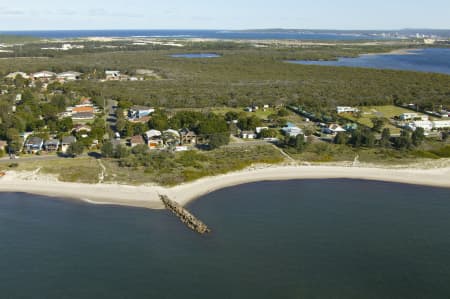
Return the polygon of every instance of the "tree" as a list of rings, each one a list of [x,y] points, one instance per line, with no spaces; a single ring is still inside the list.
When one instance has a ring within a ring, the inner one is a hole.
[[[303,151],[305,147],[306,143],[305,140],[305,136],[302,134],[300,134],[295,137],[295,141],[294,145],[296,150],[299,152]]]
[[[8,144],[8,151],[11,153],[15,153],[21,150],[21,141],[18,130],[14,128],[8,128],[6,132],[6,136]]]
[[[238,113],[234,111],[228,111],[225,115],[225,119],[226,121],[230,121],[237,120],[238,118]]]
[[[56,121],[56,127],[59,132],[68,132],[72,130],[73,128],[73,123],[72,118],[68,117]]]
[[[114,149],[112,143],[109,141],[108,141],[104,143],[101,148],[101,152],[102,156],[106,158],[110,158],[113,157],[114,153]]]
[[[263,129],[262,131],[261,129],[260,136],[262,138],[273,138],[278,136],[278,131],[274,129]]]
[[[228,133],[217,133],[209,136],[209,145],[210,149],[215,149],[223,145],[225,145],[229,143],[230,137]]]
[[[335,139],[334,137],[334,143],[337,144],[343,144],[341,145],[347,144],[349,139],[347,133],[343,132],[339,132],[336,135]]]
[[[25,79],[19,74],[15,77],[14,82],[14,84],[17,89],[22,88],[24,87],[25,83]]]
[[[84,144],[78,141],[71,144],[70,145],[67,150],[66,154],[69,156],[74,157],[82,154],[84,150]]]
[[[358,128],[352,132],[351,139],[350,137],[349,143],[356,147],[360,147],[362,146],[369,147],[373,147],[375,142],[375,137],[373,133],[370,129],[366,128]]]
[[[280,117],[287,117],[289,114],[288,110],[284,108],[282,108],[278,110],[277,115]]]
[[[385,123],[385,120],[382,118],[372,118],[371,121],[373,125],[372,128],[373,131],[380,132],[383,127]]]
[[[412,143],[411,139],[411,135],[410,131],[406,130],[402,130],[400,135],[401,136],[396,139],[396,147],[399,149],[408,149],[410,148]]]
[[[447,141],[449,137],[450,134],[449,131],[443,131],[442,133],[441,131],[442,141]]]
[[[425,132],[423,128],[419,127],[412,133],[411,140],[412,138],[412,144],[415,146],[420,146],[423,142],[425,138]]]
[[[153,113],[149,122],[148,121],[149,128],[161,131],[166,130],[169,128],[169,123],[167,115],[162,110],[158,110]]]
[[[380,146],[383,147],[387,148],[391,146],[390,137],[391,139],[390,129],[388,128],[384,128],[382,132],[380,142]]]
[[[124,146],[119,144],[120,145],[117,145],[114,151],[114,157],[118,159],[125,158],[129,155],[129,153],[128,149]]]

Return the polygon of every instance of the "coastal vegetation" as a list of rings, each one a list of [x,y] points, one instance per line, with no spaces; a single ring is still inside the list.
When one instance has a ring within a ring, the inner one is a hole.
[[[343,56],[351,57],[365,52],[383,52],[408,46],[345,44],[296,46],[274,45],[261,49],[247,43],[227,42],[184,42],[183,53],[218,53],[220,57],[209,59],[188,59],[171,57],[176,51],[167,46],[129,47],[122,41],[113,41],[118,48],[104,47],[98,51],[92,43],[67,51],[53,51],[54,55],[45,55],[37,50],[43,44],[33,43],[17,54],[24,56],[42,56],[0,59],[0,75],[4,76],[15,71],[32,72],[44,70],[63,72],[69,70],[81,72],[80,79],[63,82],[56,80],[43,81],[19,76],[4,79],[0,84],[0,140],[6,140],[8,154],[19,152],[23,144],[23,132],[30,132],[32,137],[61,140],[69,136],[77,139],[63,152],[56,152],[62,159],[13,162],[16,170],[34,170],[55,175],[62,181],[90,182],[115,182],[137,184],[151,183],[172,185],[243,169],[257,163],[305,162],[320,163],[324,162],[409,163],[421,158],[432,159],[449,157],[448,130],[438,131],[432,136],[426,136],[424,130],[407,130],[395,121],[396,116],[412,111],[401,105],[413,103],[422,110],[450,106],[450,75],[340,67],[328,67],[288,64],[283,61],[293,59],[333,59]],[[83,99],[98,111],[88,120],[65,117],[68,108],[78,105]],[[150,142],[131,146],[131,137],[144,137],[150,129],[159,132],[163,146],[151,149]],[[155,108],[148,119],[135,121],[129,118],[129,111],[135,104]],[[105,70],[116,70],[136,80],[106,80]],[[183,129],[195,135],[195,143],[186,145],[171,133],[179,134]],[[340,105],[357,106],[359,112],[338,114],[335,108]],[[282,128],[299,125],[299,134],[288,135]],[[331,125],[348,127],[342,132],[326,132]],[[252,132],[259,141],[247,142],[244,132]],[[1,168],[8,168],[8,163],[1,163]],[[82,156],[87,151],[91,157]]]
[[[0,73],[4,74],[19,70],[30,72],[46,69],[57,72],[71,69],[84,73],[87,78],[94,78],[107,69],[117,69],[129,75],[142,68],[154,70],[160,78],[134,82],[106,82],[100,83],[94,80],[82,80],[68,84],[66,88],[86,93],[87,96],[100,96],[117,99],[129,100],[136,104],[173,108],[194,107],[198,108],[220,106],[235,107],[256,104],[296,103],[316,107],[330,108],[337,104],[362,106],[392,104],[399,100],[406,102],[414,101],[422,106],[449,104],[449,75],[399,71],[299,65],[291,65],[283,61],[293,59],[330,59],[342,56],[351,56],[374,51],[379,52],[392,50],[393,46],[366,46],[354,45],[318,46],[283,48],[257,48],[240,45],[238,49],[223,49],[220,44],[209,46],[222,57],[211,59],[187,59],[169,57],[181,50],[116,51],[103,53],[60,53],[57,57],[4,59],[0,61]],[[186,47],[183,52],[198,51],[197,49]]]

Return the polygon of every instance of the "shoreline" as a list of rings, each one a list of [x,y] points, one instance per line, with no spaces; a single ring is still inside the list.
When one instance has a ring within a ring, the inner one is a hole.
[[[423,48],[405,48],[393,50],[389,52],[375,53],[368,53],[362,54],[359,56],[372,56],[391,55],[413,55],[417,54],[415,52],[425,49],[425,48],[421,47]]]
[[[436,187],[450,188],[450,167],[425,169],[415,168],[385,168],[365,166],[329,166],[271,165],[267,166],[251,167],[241,171],[210,177],[205,177],[193,182],[186,183],[172,187],[152,186],[137,186],[102,183],[103,184],[93,184],[71,183],[57,181],[54,177],[29,172],[29,173],[10,171],[0,179],[0,192],[18,192],[48,196],[53,198],[74,199],[91,204],[124,206],[153,209],[165,209],[158,195],[166,195],[183,206],[209,193],[225,188],[249,183],[269,181],[301,180],[314,179],[357,179],[373,181],[379,181]]]

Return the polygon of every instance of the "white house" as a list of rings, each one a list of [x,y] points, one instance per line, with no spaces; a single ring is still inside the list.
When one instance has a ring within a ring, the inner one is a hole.
[[[27,74],[23,72],[12,72],[14,73],[10,73],[4,78],[11,79],[15,79],[19,74],[22,78],[26,79],[30,79],[29,78],[28,74]]]
[[[66,136],[62,138],[61,147],[61,151],[64,153],[66,153],[68,149],[71,144],[76,142],[76,138],[73,136]]]
[[[147,116],[154,112],[155,110],[154,108],[143,106],[139,106],[135,105],[137,106],[132,106],[128,111],[128,117],[131,119],[139,119]]]
[[[119,80],[121,79],[121,75],[120,71],[111,70],[107,70],[106,72],[105,70],[106,80]]]
[[[338,106],[337,105],[336,110],[338,114],[343,113],[350,113],[359,112],[359,109],[357,108],[352,107],[348,106]]]
[[[411,129],[414,130],[419,127],[425,129],[423,130],[429,131],[435,129],[443,129],[450,128],[450,120],[442,120],[438,121],[416,121],[409,123],[406,127]]]
[[[241,131],[240,136],[241,138],[246,139],[255,139],[257,138],[257,134],[253,131]]]
[[[157,148],[163,145],[162,135],[161,131],[155,130],[152,129],[152,130],[147,131],[145,134],[147,145],[152,149]]]
[[[38,72],[31,75],[32,78],[37,79],[50,79],[56,77],[56,73],[48,71],[40,71],[42,72]]]
[[[304,134],[302,129],[299,128],[295,126],[288,126],[283,128],[282,129],[283,133],[287,136],[292,137],[296,137],[297,135]]]
[[[450,128],[450,120],[441,120],[439,121],[435,121],[431,122],[433,123],[433,128],[436,129],[441,129]]]
[[[332,124],[322,130],[324,133],[329,134],[336,134],[340,132],[346,132],[346,130],[339,125],[337,124]]]
[[[56,75],[57,79],[71,81],[79,80],[82,73],[72,71],[68,71],[66,72],[60,73]]]

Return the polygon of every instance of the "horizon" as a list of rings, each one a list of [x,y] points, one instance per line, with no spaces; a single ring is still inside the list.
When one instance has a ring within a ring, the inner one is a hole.
[[[394,28],[450,28],[450,23],[447,12],[450,11],[450,4],[442,0],[430,0],[425,4],[416,0],[401,0],[394,2],[386,0],[366,3],[353,0],[341,0],[331,4],[326,0],[317,0],[313,2],[298,0],[284,0],[262,4],[256,0],[241,1],[231,0],[225,3],[215,0],[199,0],[194,3],[187,3],[181,0],[174,0],[169,3],[149,2],[142,0],[128,0],[126,8],[120,3],[103,0],[94,1],[80,0],[67,6],[59,5],[49,0],[34,1],[24,0],[19,2],[0,5],[0,31],[42,31],[65,30],[116,30],[110,28],[122,28],[122,30],[138,30],[135,28],[153,28],[141,30],[181,30],[186,27],[190,30],[207,30],[203,28],[227,28],[218,30],[245,30],[241,28],[261,29],[274,28],[324,28],[321,30],[400,30]]]
[[[260,28],[242,28],[238,29],[224,28],[104,28],[94,29],[84,28],[76,29],[78,28],[66,29],[0,29],[0,32],[28,32],[51,31],[144,31],[148,30],[161,31],[247,31],[278,30],[289,31],[287,30],[298,31],[302,30],[309,31],[339,31],[346,32],[344,31],[353,32],[357,31],[362,32],[369,32],[378,31],[382,32],[409,31],[413,30],[422,31],[450,31],[450,28],[407,28],[409,27],[394,29],[359,29],[355,28],[353,29],[331,28],[294,28],[282,27],[278,28],[274,27],[262,27]]]

